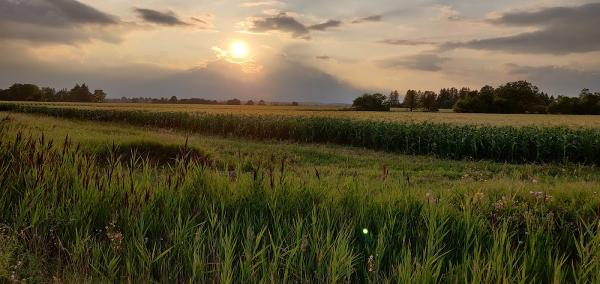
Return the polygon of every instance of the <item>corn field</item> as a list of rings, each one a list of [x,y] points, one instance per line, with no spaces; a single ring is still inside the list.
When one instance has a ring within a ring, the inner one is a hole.
[[[8,111],[41,114],[57,117],[128,123],[133,125],[162,128],[170,128],[199,133],[227,136],[233,136],[261,140],[285,140],[312,143],[331,143],[400,153],[420,155],[430,155],[442,158],[476,160],[484,159],[502,162],[521,163],[567,163],[600,164],[600,130],[591,128],[545,127],[528,126],[524,127],[501,126],[457,125],[438,123],[399,123],[367,121],[328,117],[298,117],[172,112],[153,112],[134,110],[83,109],[1,103],[0,111]]]

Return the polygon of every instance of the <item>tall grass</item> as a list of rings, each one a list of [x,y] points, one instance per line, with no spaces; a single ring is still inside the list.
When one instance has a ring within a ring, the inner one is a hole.
[[[191,158],[190,151],[184,144],[168,166],[159,166],[134,154],[123,158],[117,144],[100,157],[75,144],[67,137],[62,141],[52,141],[41,135],[25,135],[4,122],[0,126],[0,276],[2,280],[89,282],[277,282],[402,282],[406,283],[509,282],[600,282],[600,240],[596,198],[589,192],[540,192],[524,193],[453,191],[432,189],[425,196],[422,189],[415,190],[411,185],[377,179],[367,183],[355,182],[341,189],[338,178],[299,172],[290,172],[284,161],[270,159],[246,161],[224,167],[213,167]]]
[[[42,114],[59,117],[129,123],[134,125],[180,129],[189,131],[227,136],[236,136],[254,139],[274,139],[321,143],[333,143],[408,154],[431,155],[444,158],[457,159],[485,159],[506,162],[544,162],[600,164],[600,129],[573,129],[565,127],[525,127],[436,124],[430,123],[392,123],[321,117],[297,117],[242,115],[172,112],[151,112],[128,110],[109,110],[68,108],[2,103],[0,107],[0,111],[11,111]]]

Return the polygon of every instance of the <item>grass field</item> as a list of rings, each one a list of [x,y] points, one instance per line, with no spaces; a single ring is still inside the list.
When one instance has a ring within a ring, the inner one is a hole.
[[[600,170],[595,163],[504,163],[485,161],[439,159],[429,155],[412,156],[330,143],[308,143],[285,139],[257,139],[128,122],[53,117],[4,111],[0,115],[0,213],[0,281],[58,282],[216,282],[226,283],[285,282],[463,283],[529,282],[550,283],[597,283],[600,279]],[[295,115],[316,112],[308,109],[298,111],[283,107],[242,107],[229,110],[225,107],[181,106],[104,105],[100,108],[131,110],[138,107],[154,111],[182,110],[227,113]],[[361,113],[319,110],[317,114],[351,116],[386,120],[395,115],[421,116],[436,120],[455,114]],[[555,116],[533,116],[551,125],[591,126],[595,120],[572,116],[561,122]],[[484,115],[468,115],[460,123],[488,123]],[[516,118],[505,116],[503,125]]]
[[[419,123],[423,122],[442,123],[448,123],[461,125],[480,124],[500,126],[546,126],[589,127],[596,128],[600,127],[600,117],[592,115],[553,115],[519,114],[504,115],[500,114],[481,114],[455,113],[450,110],[442,110],[438,113],[416,112],[409,112],[405,109],[394,109],[390,112],[362,112],[342,111],[342,107],[320,106],[264,106],[256,105],[252,106],[208,105],[150,104],[118,103],[91,104],[81,103],[33,103],[27,102],[26,104],[62,107],[120,110],[140,110],[156,112],[198,112],[220,114],[276,115],[281,116],[310,116],[342,118],[394,122],[410,122]]]

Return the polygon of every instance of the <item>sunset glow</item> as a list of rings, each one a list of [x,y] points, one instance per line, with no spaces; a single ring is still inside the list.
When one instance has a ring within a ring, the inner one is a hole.
[[[234,41],[230,46],[229,50],[231,58],[239,60],[242,60],[248,58],[249,54],[249,50],[248,46],[245,42],[241,41]]]

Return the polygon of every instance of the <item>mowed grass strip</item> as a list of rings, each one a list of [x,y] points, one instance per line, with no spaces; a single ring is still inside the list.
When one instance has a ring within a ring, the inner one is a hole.
[[[563,127],[524,127],[436,124],[432,123],[397,123],[366,121],[324,117],[299,117],[167,112],[152,112],[132,110],[78,109],[5,103],[0,105],[0,110],[27,113],[35,113],[58,117],[129,123],[133,125],[177,129],[195,132],[226,136],[234,136],[261,140],[270,139],[315,143],[332,143],[407,154],[430,155],[443,158],[458,159],[485,159],[504,162],[522,163],[537,162],[600,164],[600,129],[574,129]]]

